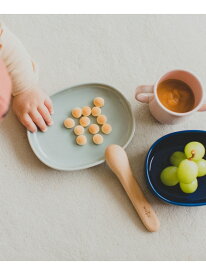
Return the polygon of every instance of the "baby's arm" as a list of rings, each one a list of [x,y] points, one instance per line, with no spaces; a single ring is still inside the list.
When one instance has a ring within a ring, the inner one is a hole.
[[[52,103],[49,97],[42,92],[39,86],[38,81],[38,77],[37,70],[36,66],[20,41],[14,34],[12,34],[4,24],[0,24],[0,57],[4,62],[11,77],[12,81],[13,92],[12,93],[14,97],[13,100],[13,109],[15,113],[24,126],[29,130],[33,132],[37,130],[37,125],[42,131],[46,131],[47,127],[46,124],[51,125],[52,123],[51,114],[53,111]]]

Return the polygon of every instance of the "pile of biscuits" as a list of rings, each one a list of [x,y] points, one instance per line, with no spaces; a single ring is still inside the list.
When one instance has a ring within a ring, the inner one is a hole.
[[[96,97],[93,101],[94,106],[92,108],[88,106],[82,107],[84,108],[77,107],[73,109],[71,113],[73,117],[74,118],[68,117],[64,121],[64,126],[69,129],[73,129],[74,134],[77,136],[76,139],[76,143],[79,145],[84,145],[87,143],[87,139],[85,135],[84,135],[86,127],[88,127],[88,132],[93,135],[92,138],[93,142],[98,145],[102,144],[104,139],[102,135],[100,133],[99,135],[100,129],[103,134],[110,134],[112,131],[112,127],[108,122],[107,124],[107,119],[106,115],[102,114],[102,109],[101,109],[104,105],[104,99],[100,97]],[[91,121],[89,117],[91,115],[96,118],[96,123],[90,124]],[[75,120],[72,118],[80,119],[79,120],[79,124],[75,126]]]

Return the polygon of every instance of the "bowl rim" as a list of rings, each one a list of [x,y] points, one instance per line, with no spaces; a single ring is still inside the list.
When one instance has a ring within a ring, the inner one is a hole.
[[[147,185],[154,195],[165,202],[171,204],[179,206],[191,206],[189,207],[196,206],[201,206],[206,205],[206,201],[201,203],[193,203],[177,202],[170,200],[162,196],[154,187],[150,179],[149,172],[149,168],[148,170],[149,164],[149,158],[153,150],[156,146],[158,144],[163,140],[171,136],[183,133],[187,133],[196,132],[206,133],[206,131],[204,130],[185,130],[181,131],[176,131],[165,135],[156,140],[151,146],[146,156],[145,163],[145,173]]]

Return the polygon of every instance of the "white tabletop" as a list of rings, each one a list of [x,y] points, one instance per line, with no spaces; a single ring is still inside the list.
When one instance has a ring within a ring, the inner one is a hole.
[[[50,94],[67,87],[81,83],[98,82],[108,84],[120,90],[131,103],[136,121],[136,133],[127,151],[135,175],[159,217],[161,224],[160,232],[148,233],[141,223],[133,207],[117,179],[104,164],[85,170],[74,172],[62,172],[53,170],[45,166],[35,157],[28,143],[25,130],[11,113],[0,126],[0,260],[206,260],[205,248],[206,244],[206,207],[179,207],[166,204],[154,197],[147,188],[144,177],[144,160],[148,149],[155,140],[163,135],[173,131],[187,129],[206,129],[204,113],[197,113],[183,124],[173,126],[161,125],[150,116],[148,106],[138,103],[134,99],[135,86],[142,84],[151,84],[162,74],[171,69],[180,68],[193,71],[201,78],[204,87],[206,83],[206,16],[97,16],[35,16],[5,15],[0,17],[23,42],[40,66],[40,79],[42,87]]]

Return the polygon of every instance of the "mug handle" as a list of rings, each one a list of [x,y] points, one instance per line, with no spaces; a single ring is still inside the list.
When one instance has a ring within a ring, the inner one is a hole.
[[[153,88],[155,87],[152,85],[141,85],[136,88],[135,95],[135,99],[140,102],[145,103],[149,103],[153,97],[154,95]]]

